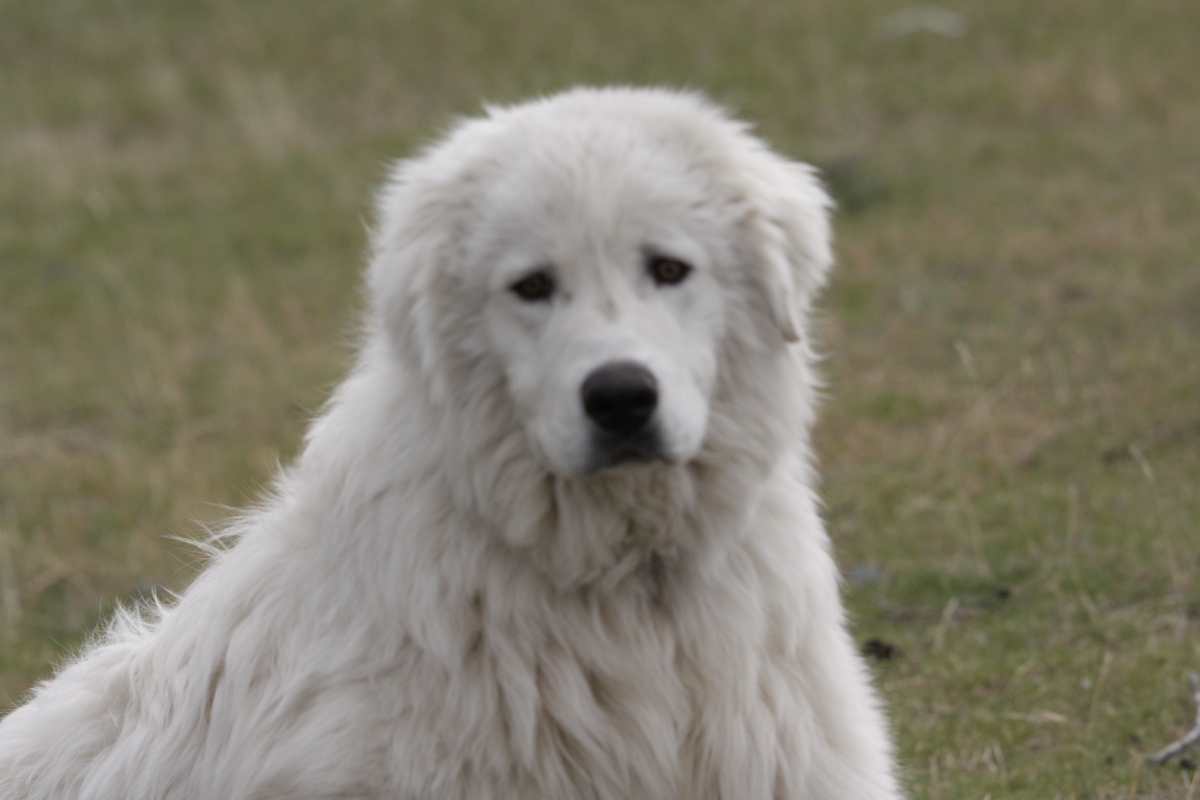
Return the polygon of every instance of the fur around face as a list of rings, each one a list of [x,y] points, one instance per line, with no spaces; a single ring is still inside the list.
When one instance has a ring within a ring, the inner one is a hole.
[[[372,303],[360,355],[269,500],[233,523],[231,541],[175,604],[149,612],[120,612],[103,637],[0,723],[0,800],[86,798],[611,798],[880,800],[899,798],[885,721],[845,627],[834,565],[817,507],[808,438],[815,395],[804,322],[831,260],[827,198],[808,168],[777,157],[738,124],[695,96],[657,90],[581,89],[466,121],[434,148],[397,166],[383,194],[367,283]],[[658,377],[662,459],[590,470],[588,422],[578,403],[581,376],[612,359],[636,359]],[[677,287],[647,283],[641,263],[659,249],[687,259],[694,272]],[[514,299],[510,283],[532,267],[552,270],[557,294],[542,307]]]

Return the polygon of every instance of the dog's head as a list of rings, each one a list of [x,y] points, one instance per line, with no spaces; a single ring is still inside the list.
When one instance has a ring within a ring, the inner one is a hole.
[[[380,226],[368,280],[374,310],[395,351],[424,387],[473,469],[492,461],[490,485],[504,481],[501,471],[521,472],[526,482],[537,472],[577,487],[611,485],[615,476],[636,472],[645,483],[655,471],[684,472],[724,435],[728,445],[768,418],[787,417],[768,383],[789,359],[787,344],[801,339],[808,306],[830,263],[827,197],[808,168],[779,158],[738,124],[693,95],[654,90],[578,90],[466,122],[435,148],[398,166],[380,202]]]

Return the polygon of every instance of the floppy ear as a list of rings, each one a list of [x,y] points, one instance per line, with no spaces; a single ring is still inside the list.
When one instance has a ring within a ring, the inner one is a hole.
[[[807,315],[813,299],[825,282],[832,260],[830,213],[833,204],[811,167],[770,155],[772,163],[759,174],[757,195],[754,199],[759,250],[770,312],[785,341],[798,343],[802,336]]]
[[[429,375],[437,356],[431,344],[436,340],[430,329],[434,322],[431,284],[437,281],[441,266],[450,258],[450,209],[444,208],[443,194],[423,172],[420,160],[397,161],[377,201],[377,223],[372,239],[372,252],[366,278],[371,310],[394,350],[419,374]]]

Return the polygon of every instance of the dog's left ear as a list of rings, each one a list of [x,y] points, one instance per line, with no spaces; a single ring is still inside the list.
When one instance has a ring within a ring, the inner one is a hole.
[[[770,312],[785,341],[798,342],[802,338],[806,318],[813,299],[824,283],[833,259],[831,243],[830,216],[833,203],[811,167],[771,155],[769,169],[759,172],[754,201],[756,233]]]

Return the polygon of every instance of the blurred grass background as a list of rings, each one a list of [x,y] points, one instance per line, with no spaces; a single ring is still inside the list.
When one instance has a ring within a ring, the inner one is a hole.
[[[934,12],[887,0],[621,0],[606,3],[521,0],[410,2],[13,0],[0,4],[0,705],[9,708],[119,600],[187,584],[195,554],[167,536],[191,537],[257,496],[348,363],[371,195],[389,158],[405,155],[485,100],[504,103],[579,83],[667,84],[701,89],[749,120],[782,151],[821,165],[839,200],[837,273],[821,309],[829,394],[818,436],[830,522],[856,627],[891,709],[907,779],[916,798],[1197,798],[1197,750],[1165,767],[1144,767],[1144,756],[1182,733],[1194,717],[1184,676],[1200,666],[1200,76],[1200,4],[1178,0],[960,1]]]

